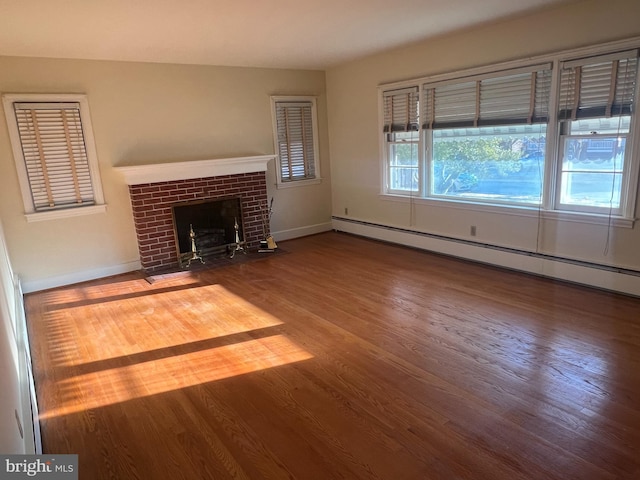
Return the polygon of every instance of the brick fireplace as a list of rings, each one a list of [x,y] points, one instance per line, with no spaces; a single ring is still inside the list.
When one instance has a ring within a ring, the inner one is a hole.
[[[129,188],[141,266],[146,273],[152,273],[179,267],[178,256],[174,234],[172,211],[172,205],[193,201],[208,200],[230,197],[240,197],[244,229],[244,239],[248,249],[257,247],[263,236],[262,213],[267,203],[266,164],[273,156],[261,156],[216,160],[209,160],[116,168],[124,175]]]

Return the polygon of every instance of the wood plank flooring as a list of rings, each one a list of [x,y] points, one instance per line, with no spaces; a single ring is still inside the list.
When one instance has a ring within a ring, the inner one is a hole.
[[[236,265],[169,277],[150,285],[138,272],[26,296],[26,302],[45,453],[79,453],[81,479],[264,479],[603,480],[640,479],[640,300],[421,252],[338,233],[329,233],[280,243],[286,253]]]

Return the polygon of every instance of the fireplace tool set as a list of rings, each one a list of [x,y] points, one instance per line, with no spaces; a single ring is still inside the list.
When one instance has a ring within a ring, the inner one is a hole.
[[[277,245],[275,241],[270,233],[268,233],[270,228],[270,221],[273,211],[273,198],[272,196],[270,204],[268,204],[267,208],[261,212],[262,216],[263,238],[260,242],[258,253],[268,253],[273,252],[277,249]]]

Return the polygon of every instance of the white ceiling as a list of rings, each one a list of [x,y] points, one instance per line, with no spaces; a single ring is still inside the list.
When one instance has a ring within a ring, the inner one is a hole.
[[[363,56],[454,30],[574,0],[0,0],[0,55],[117,60],[260,67],[322,69]]]

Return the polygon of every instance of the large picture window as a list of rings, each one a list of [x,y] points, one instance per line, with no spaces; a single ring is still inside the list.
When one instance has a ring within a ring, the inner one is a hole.
[[[431,181],[430,190],[433,196],[502,203],[508,203],[540,205],[543,191],[542,176],[544,169],[544,151],[546,132],[546,127],[540,125],[528,126],[506,126],[434,130],[431,135],[432,141]]]
[[[629,218],[633,216],[638,169],[633,163],[631,152],[636,130],[635,105],[638,71],[638,49],[572,59],[550,58],[545,62],[471,74],[467,72],[440,77],[436,80],[418,79],[414,83],[381,90],[384,175],[383,190],[384,194],[499,206],[532,207],[549,211],[603,214]]]

